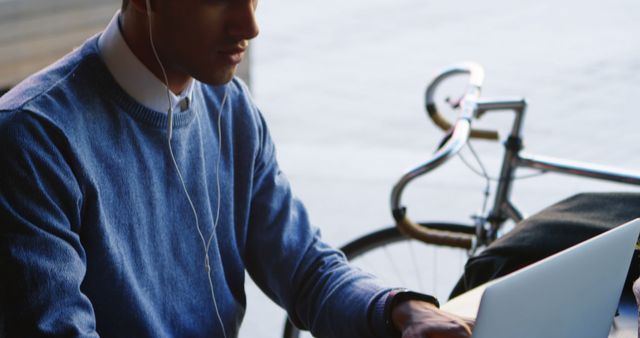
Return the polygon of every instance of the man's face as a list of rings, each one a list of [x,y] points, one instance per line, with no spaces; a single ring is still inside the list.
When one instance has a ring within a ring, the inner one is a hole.
[[[258,0],[155,0],[153,7],[154,11],[152,20],[154,37],[154,41],[167,67],[174,71],[182,72],[205,83],[216,85],[223,84],[231,80],[238,65],[242,59],[249,40],[258,35],[258,29],[254,14]]]

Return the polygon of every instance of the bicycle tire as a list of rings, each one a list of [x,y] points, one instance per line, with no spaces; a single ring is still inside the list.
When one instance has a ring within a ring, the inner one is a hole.
[[[401,233],[397,227],[387,227],[362,236],[342,246],[340,249],[345,255],[350,262],[355,259],[380,248],[401,242],[415,241]],[[475,234],[475,230],[474,226],[452,223],[432,222],[434,223],[420,223],[420,225],[431,229],[471,234]],[[302,331],[295,327],[287,317],[282,338],[299,338]],[[437,246],[424,244],[428,246],[436,247]],[[457,248],[454,250],[463,250]]]

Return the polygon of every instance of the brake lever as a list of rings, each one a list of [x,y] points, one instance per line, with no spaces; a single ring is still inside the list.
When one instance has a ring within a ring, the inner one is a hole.
[[[461,96],[460,98],[454,101],[449,97],[446,97],[445,100],[446,103],[449,104],[452,109],[456,109],[460,108],[462,100],[463,100],[464,96]]]

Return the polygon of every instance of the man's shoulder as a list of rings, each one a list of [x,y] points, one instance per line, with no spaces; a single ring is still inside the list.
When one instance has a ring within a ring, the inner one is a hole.
[[[51,105],[49,101],[57,98],[53,98],[49,95],[63,90],[68,95],[74,96],[73,86],[81,86],[82,78],[92,73],[89,69],[91,64],[95,64],[99,59],[99,54],[97,54],[97,36],[93,36],[80,46],[50,65],[31,75],[19,83],[2,96],[0,98],[0,112],[23,110],[38,110],[39,107]],[[58,98],[57,102],[62,102]]]
[[[233,112],[231,116],[225,117],[235,120],[247,120],[253,123],[260,119],[260,112],[254,101],[250,89],[240,77],[235,77],[225,85],[217,86],[202,84],[202,89],[206,101],[211,104],[212,103],[216,106],[216,110],[220,108],[224,102],[223,108],[225,112],[229,109]]]
[[[241,78],[234,76],[229,82],[223,85],[217,85],[217,86],[205,84],[199,81],[204,91],[210,100],[212,99],[218,101],[222,100],[222,98],[226,95],[228,100],[233,102],[242,101],[246,101],[251,103],[251,94],[250,90],[246,84]]]

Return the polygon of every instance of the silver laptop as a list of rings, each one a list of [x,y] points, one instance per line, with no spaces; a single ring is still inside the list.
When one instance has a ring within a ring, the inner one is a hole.
[[[452,300],[443,306],[444,310],[468,317],[476,318],[476,324],[472,338],[606,338],[609,334],[613,319],[640,231],[640,219],[636,219],[506,276],[482,286]]]

